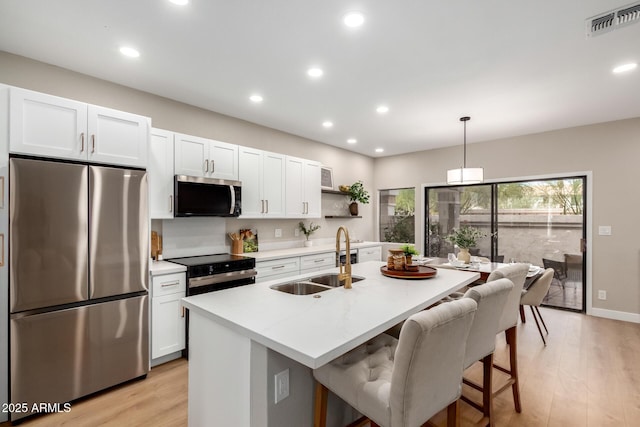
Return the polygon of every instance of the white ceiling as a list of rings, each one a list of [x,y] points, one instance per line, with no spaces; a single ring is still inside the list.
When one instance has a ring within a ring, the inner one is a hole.
[[[466,137],[469,143],[640,116],[640,69],[619,76],[610,72],[615,65],[640,61],[640,23],[589,39],[585,35],[585,19],[628,4],[631,0],[508,0],[400,0],[193,0],[185,7],[178,7],[165,0],[1,0],[0,5],[0,50],[17,54],[374,157],[390,155],[461,144],[463,132],[459,117],[470,114]],[[343,26],[342,16],[351,9],[363,12],[366,20],[363,26],[355,30]],[[117,51],[121,45],[132,45],[142,53],[138,59],[125,58]],[[312,66],[324,68],[324,77],[310,80],[305,71]],[[252,93],[261,93],[265,101],[258,105],[247,100]],[[375,108],[384,103],[391,109],[385,116],[376,113]],[[331,130],[321,127],[324,120],[335,122]],[[346,139],[357,138],[357,145],[347,145]],[[379,147],[385,150],[381,155],[373,151]]]

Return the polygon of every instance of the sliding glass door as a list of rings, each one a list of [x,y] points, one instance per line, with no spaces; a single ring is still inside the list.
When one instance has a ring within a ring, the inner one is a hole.
[[[468,186],[427,188],[425,193],[428,208],[426,218],[425,255],[432,257],[446,257],[448,253],[458,251],[444,239],[452,229],[467,225],[481,229],[489,236],[481,240],[476,248],[471,250],[472,255],[484,256],[496,262],[526,262],[555,270],[555,276],[550,290],[544,301],[545,305],[580,311],[584,311],[584,240],[586,233],[584,213],[586,181],[584,177],[484,184]]]

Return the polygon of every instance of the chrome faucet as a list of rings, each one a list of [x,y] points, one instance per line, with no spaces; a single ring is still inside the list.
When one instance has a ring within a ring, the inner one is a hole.
[[[351,289],[352,287],[351,263],[350,258],[350,243],[349,234],[347,228],[343,226],[340,226],[337,231],[336,238],[336,251],[338,259],[340,259],[340,237],[341,231],[344,232],[346,244],[346,262],[343,269],[343,265],[339,262],[339,269],[338,280],[344,281],[344,289]]]

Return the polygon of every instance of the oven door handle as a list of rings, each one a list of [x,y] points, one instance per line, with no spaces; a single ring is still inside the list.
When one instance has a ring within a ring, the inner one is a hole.
[[[254,269],[248,269],[250,270],[231,271],[233,272],[223,273],[207,276],[192,278],[189,279],[189,288],[193,288],[232,281],[240,279],[252,277],[257,275],[257,271]]]

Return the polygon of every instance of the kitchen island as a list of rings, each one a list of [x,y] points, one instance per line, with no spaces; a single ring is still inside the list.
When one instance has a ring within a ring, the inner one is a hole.
[[[304,275],[185,298],[182,304],[190,310],[189,411],[189,424],[193,426],[208,425],[259,426],[303,426],[312,424],[312,402],[313,384],[310,370],[321,366],[372,338],[451,293],[477,280],[480,274],[453,270],[438,270],[436,277],[425,280],[401,280],[382,276],[380,272],[381,262],[372,261],[352,266],[354,275],[366,278],[353,284],[353,289],[336,288],[311,295],[293,295],[274,290],[269,286],[310,277]],[[276,404],[274,397],[276,390],[273,374],[281,372],[281,368],[289,369],[289,397]],[[337,267],[326,271],[337,272]]]

